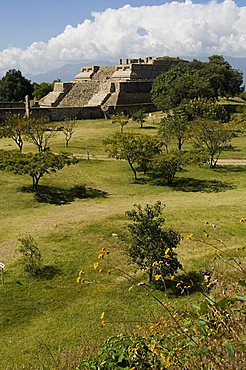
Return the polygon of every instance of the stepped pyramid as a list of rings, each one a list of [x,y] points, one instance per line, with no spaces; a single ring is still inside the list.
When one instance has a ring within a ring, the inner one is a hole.
[[[150,96],[150,93],[153,80],[159,75],[166,72],[170,68],[181,61],[179,58],[165,57],[148,57],[144,59],[132,59],[120,60],[119,65],[113,66],[96,66],[82,67],[80,71],[71,83],[55,83],[53,91],[39,101],[40,107],[58,107],[62,108],[73,107],[100,107],[103,112],[114,113],[118,111],[128,113],[136,110],[140,108],[144,108],[146,112],[154,109]]]

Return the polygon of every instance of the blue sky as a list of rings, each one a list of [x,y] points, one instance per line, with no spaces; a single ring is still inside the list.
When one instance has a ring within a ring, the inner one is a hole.
[[[0,72],[7,68],[21,68],[27,71],[41,72],[71,62],[86,60],[101,60],[118,59],[119,57],[143,55],[151,53],[185,54],[190,55],[214,52],[223,53],[228,51],[232,56],[246,57],[246,30],[244,25],[246,18],[246,0],[216,0],[212,2],[208,0],[136,0],[37,0],[0,0]],[[91,12],[102,12],[95,19]],[[128,3],[131,7],[122,9]],[[108,11],[111,7],[115,11]],[[86,18],[92,22],[87,23]]]
[[[39,41],[43,41],[47,42],[50,38],[61,33],[68,24],[75,26],[87,18],[91,18],[91,12],[96,11],[102,11],[110,7],[114,8],[118,8],[128,4],[135,6],[149,5],[147,6],[159,5],[172,2],[171,0],[81,0],[0,0],[0,50],[13,46],[23,48],[29,46],[32,42]],[[194,4],[201,4],[208,3],[208,0],[193,0]],[[234,0],[240,6],[246,5],[246,0]],[[178,2],[184,2],[184,0],[175,0]],[[216,0],[221,3],[224,0]]]

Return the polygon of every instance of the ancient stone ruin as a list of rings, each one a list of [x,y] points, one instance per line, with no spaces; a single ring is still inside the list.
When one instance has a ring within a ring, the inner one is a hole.
[[[55,83],[53,91],[39,101],[39,106],[43,108],[52,107],[64,108],[75,107],[83,107],[87,109],[95,109],[95,107],[100,108],[104,115],[109,115],[118,112],[130,113],[135,111],[140,108],[144,108],[146,112],[150,112],[155,109],[151,101],[150,94],[152,82],[159,75],[165,72],[172,66],[180,62],[180,58],[164,57],[148,57],[144,59],[132,59],[120,60],[119,65],[113,66],[98,66],[82,67],[80,73],[75,76],[74,80],[70,83],[63,83],[59,82]]]

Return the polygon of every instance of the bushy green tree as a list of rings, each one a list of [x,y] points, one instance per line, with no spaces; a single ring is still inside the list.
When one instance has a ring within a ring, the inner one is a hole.
[[[115,124],[115,123],[120,125],[120,132],[123,133],[124,127],[128,124],[129,120],[129,117],[122,112],[123,113],[117,113],[117,114],[112,116],[112,123]]]
[[[215,168],[218,160],[222,152],[227,149],[231,147],[231,139],[234,134],[234,129],[233,125],[229,123],[225,123],[218,121],[199,118],[201,119],[196,119],[193,125],[191,134],[191,138],[197,148],[202,148],[208,153],[209,157],[209,164],[210,168]]]
[[[137,171],[142,171],[146,173],[149,165],[153,156],[159,152],[161,144],[157,138],[152,137],[148,135],[141,135],[129,133],[116,133],[114,136],[109,138],[104,141],[104,145],[106,146],[106,150],[111,158],[119,159],[123,159],[127,161],[134,175],[134,180],[137,181]]]
[[[49,151],[34,154],[30,153],[25,154],[14,151],[8,151],[0,150],[0,169],[12,172],[19,175],[28,174],[32,179],[32,184],[33,190],[37,189],[40,179],[46,174],[60,170],[66,165],[76,164],[79,161],[75,158],[63,153],[57,155]]]
[[[155,156],[152,161],[151,168],[151,173],[152,177],[162,181],[165,180],[168,186],[171,186],[175,177],[176,173],[181,171],[182,170],[182,166],[188,162],[188,157],[189,157],[188,153],[187,153],[180,151],[172,151],[168,153],[164,152]]]
[[[12,102],[22,101],[24,100],[26,95],[30,96],[31,97],[33,93],[33,86],[31,82],[23,76],[20,70],[10,69],[0,81],[0,101],[7,101]]]
[[[23,258],[22,258],[25,271],[32,276],[37,277],[39,274],[41,270],[41,254],[34,239],[29,235],[20,239],[19,240],[21,243],[18,249],[21,254],[22,254]]]
[[[153,278],[153,273],[155,270],[154,263],[157,263],[159,267],[157,271],[160,271],[163,278],[169,274],[173,275],[181,266],[181,265],[174,250],[178,245],[180,241],[180,234],[172,229],[163,229],[164,218],[162,216],[162,212],[163,208],[160,201],[159,201],[152,205],[147,204],[144,208],[139,204],[134,206],[134,208],[130,211],[126,212],[126,214],[132,222],[128,227],[131,235],[131,245],[129,249],[129,254],[133,261],[142,269],[148,271],[149,282],[151,282]]]
[[[151,93],[153,102],[159,110],[167,111],[178,106],[183,102],[199,97],[216,99],[220,96],[234,96],[242,92],[243,74],[239,71],[232,68],[228,62],[226,62],[222,56],[215,55],[210,57],[208,62],[201,62],[197,60],[193,60],[192,62],[181,62],[171,68],[165,73],[157,77],[153,84]]]
[[[161,119],[161,122],[159,128],[159,134],[164,143],[167,153],[168,151],[168,146],[171,140],[173,139],[177,141],[178,150],[181,150],[183,145],[185,141],[188,137],[188,131],[190,123],[185,112],[184,112],[180,110],[177,110],[172,113]]]
[[[146,115],[143,109],[139,109],[141,110],[138,110],[132,114],[132,117],[131,117],[133,121],[135,121],[139,124],[142,129],[143,127],[143,125],[145,121],[145,117]]]
[[[50,92],[53,90],[53,83],[43,82],[41,83],[34,83],[34,89],[33,93],[35,100],[39,100],[45,96]]]

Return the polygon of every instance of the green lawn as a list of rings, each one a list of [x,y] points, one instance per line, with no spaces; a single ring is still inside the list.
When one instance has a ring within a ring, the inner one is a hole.
[[[126,256],[125,251],[127,243],[127,219],[124,213],[136,203],[146,204],[161,200],[166,206],[164,212],[167,226],[174,228],[182,234],[192,232],[198,236],[203,236],[203,229],[224,240],[232,252],[245,244],[245,224],[239,222],[241,217],[246,217],[246,196],[245,167],[227,166],[216,169],[189,167],[179,174],[172,188],[149,183],[135,184],[126,162],[103,159],[105,155],[102,139],[119,129],[109,121],[99,120],[95,121],[78,121],[76,131],[68,149],[75,154],[86,154],[88,150],[92,160],[84,160],[55,174],[50,174],[41,179],[39,192],[35,194],[28,190],[32,180],[27,176],[18,176],[0,171],[1,197],[0,217],[1,223],[0,246],[0,261],[5,263],[5,284],[0,286],[0,334],[1,338],[0,355],[2,369],[29,369],[73,368],[80,355],[94,353],[107,336],[124,331],[135,330],[138,324],[152,321],[162,313],[159,305],[138,288],[128,289],[132,286],[114,266],[132,275],[140,282],[146,275],[137,272]],[[45,265],[56,267],[57,274],[50,280],[36,280],[26,276],[20,263],[20,256],[17,250],[19,238],[31,234],[38,243]],[[211,269],[210,258],[213,254],[213,249],[195,242],[183,240],[178,249],[178,255],[186,270]],[[110,251],[110,258],[103,262],[105,272],[100,274],[91,267],[103,245]],[[225,152],[224,158],[246,158],[246,138],[234,138],[238,151]],[[63,136],[60,132],[51,144],[51,149],[56,152],[63,149]],[[133,122],[126,129],[153,134],[157,131],[153,127],[142,130]],[[86,272],[85,278],[89,283],[81,285],[76,284],[76,279],[81,268]],[[15,148],[10,140],[1,139],[0,147],[6,149]],[[107,325],[102,327],[100,321],[100,313],[105,310]],[[184,308],[187,304],[187,298],[179,298],[178,306]],[[26,151],[34,149],[30,144],[25,146]],[[161,300],[165,293],[156,292]],[[111,237],[113,233],[118,233],[118,238]],[[78,189],[74,197],[73,188]],[[86,186],[86,193],[80,186]],[[110,268],[111,274],[106,273]]]

